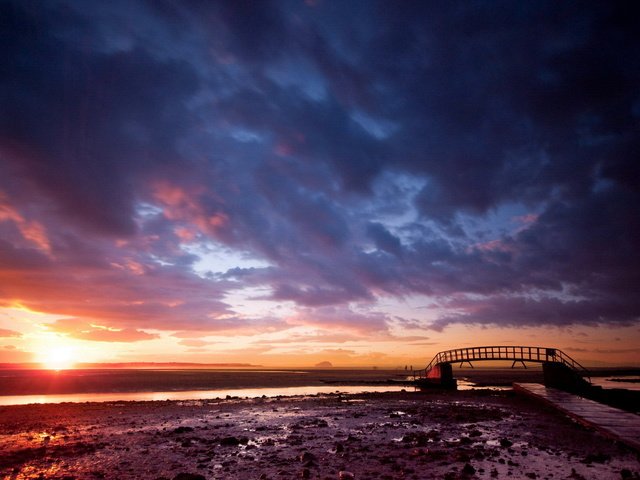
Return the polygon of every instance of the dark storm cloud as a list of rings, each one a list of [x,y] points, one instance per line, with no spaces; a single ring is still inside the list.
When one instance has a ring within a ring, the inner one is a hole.
[[[401,25],[407,29],[401,44],[419,47],[420,53],[397,49],[386,55],[377,55],[376,49],[369,49],[373,75],[389,85],[389,114],[400,116],[406,123],[398,136],[404,146],[398,160],[407,167],[424,173],[432,179],[419,197],[419,206],[425,215],[447,222],[460,209],[481,213],[505,200],[539,201],[560,185],[566,195],[584,195],[594,182],[594,169],[599,163],[616,164],[622,160],[616,156],[602,154],[637,136],[637,116],[631,112],[637,97],[638,63],[632,52],[638,42],[631,18],[637,19],[637,8],[628,4],[577,6],[539,3],[533,4],[498,3],[484,8],[447,7],[444,11],[430,11],[426,26],[407,17],[419,18],[412,9],[402,9],[380,35],[382,45],[388,45],[385,36],[396,39]],[[399,64],[405,68],[406,75],[392,75],[394,65]]]
[[[553,2],[452,4],[345,2],[117,2],[100,5],[75,1],[27,2],[1,2],[4,62],[0,98],[0,261],[4,282],[18,274],[18,282],[0,290],[5,305],[20,299],[34,307],[78,318],[102,318],[106,327],[136,336],[140,328],[219,331],[237,325],[286,328],[279,318],[240,319],[224,296],[243,287],[269,287],[263,298],[294,303],[310,325],[329,325],[350,302],[372,303],[383,296],[433,295],[445,310],[434,329],[458,322],[508,325],[630,323],[640,314],[634,295],[640,285],[640,169],[639,165],[640,75],[637,5],[623,2],[570,4]],[[193,272],[201,258],[186,247],[214,244],[269,265],[216,270],[201,278]],[[380,317],[344,316],[359,332],[386,329]],[[497,225],[513,210],[529,219],[516,229]],[[89,281],[104,287],[99,293],[83,287]]]
[[[640,303],[633,298],[623,302],[613,296],[603,298],[570,300],[554,298],[536,298],[493,297],[488,301],[452,301],[449,307],[472,311],[472,314],[466,313],[441,317],[430,326],[435,330],[441,330],[448,325],[456,323],[474,323],[482,325],[519,326],[536,326],[548,324],[563,326],[576,325],[593,325],[611,323],[618,323],[624,325],[631,324],[633,320],[629,318],[629,310],[634,311],[640,307]]]
[[[34,248],[17,248],[12,244],[8,242],[0,240],[0,268],[11,271],[40,267],[44,265],[50,264],[49,259],[41,252]]]
[[[196,79],[185,63],[157,61],[141,49],[108,53],[92,48],[92,37],[85,38],[73,29],[89,35],[94,26],[71,10],[60,6],[38,6],[34,3],[4,3],[2,7],[5,65],[2,71],[2,118],[0,126],[4,160],[18,178],[23,177],[50,198],[62,215],[106,233],[131,235],[135,229],[132,218],[136,184],[142,168],[160,168],[177,157],[174,142],[188,125],[184,100],[196,89]]]
[[[378,250],[397,255],[401,253],[402,248],[400,240],[392,234],[382,225],[378,223],[370,223],[367,228],[367,232],[369,236],[374,242]]]

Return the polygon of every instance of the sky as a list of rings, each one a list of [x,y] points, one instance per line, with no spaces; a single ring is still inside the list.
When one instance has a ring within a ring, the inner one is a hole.
[[[328,360],[336,366],[423,366],[439,350],[478,345],[536,345],[557,347],[586,364],[640,364],[640,29],[640,5],[636,2],[479,1],[453,2],[288,0],[274,1],[0,1],[2,64],[0,79],[0,362],[43,361],[55,354],[86,362],[175,361],[305,366]]]

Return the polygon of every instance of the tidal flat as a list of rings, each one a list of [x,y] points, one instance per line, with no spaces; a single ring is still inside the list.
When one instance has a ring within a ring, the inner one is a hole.
[[[394,392],[350,395],[338,394],[248,399],[238,398],[188,401],[127,402],[40,404],[0,407],[0,479],[165,479],[169,480],[256,479],[448,479],[484,478],[545,479],[640,479],[639,453],[576,423],[552,409],[508,391],[490,391]]]

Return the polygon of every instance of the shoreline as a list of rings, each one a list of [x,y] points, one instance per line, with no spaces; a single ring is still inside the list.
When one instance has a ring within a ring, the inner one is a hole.
[[[626,478],[640,478],[639,454],[573,422],[558,412],[510,392],[488,391],[460,391],[456,392],[405,392],[344,395],[336,394],[290,397],[177,401],[44,404],[0,407],[0,478],[23,479],[31,478],[120,479],[173,479],[181,473],[194,475],[191,480],[309,478],[328,479],[349,478],[410,479],[433,478]]]
[[[60,371],[40,370],[0,370],[0,396],[67,394],[192,391],[323,386],[386,385],[402,385],[411,379],[410,373],[396,370],[305,369],[277,370],[253,369],[236,370],[222,369],[197,370],[189,369],[169,370],[129,369],[73,369]],[[540,368],[518,369],[496,368],[454,368],[454,377],[476,387],[509,386],[513,383],[542,383],[544,378]],[[628,388],[636,388],[638,382],[628,381]],[[594,378],[603,378],[609,376],[600,371]],[[622,371],[617,369],[609,372],[619,375]]]
[[[240,389],[192,390],[119,392],[112,392],[35,395],[0,396],[0,406],[31,405],[44,404],[77,403],[141,402],[152,401],[215,401],[223,399],[249,399],[262,397],[266,398],[308,396],[337,393],[344,394],[373,393],[392,391],[400,391],[408,387],[404,385],[327,385],[323,386],[311,385],[309,386],[244,388]]]

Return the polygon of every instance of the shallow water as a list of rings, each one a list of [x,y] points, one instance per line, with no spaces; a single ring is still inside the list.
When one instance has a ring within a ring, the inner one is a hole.
[[[14,369],[12,370],[0,370],[0,396],[37,395],[90,394],[142,392],[174,392],[299,387],[337,385],[373,385],[397,378],[395,371],[383,370],[351,370],[343,369],[321,370],[314,369],[304,370],[273,370],[257,369],[253,370],[205,369],[77,369],[59,371],[41,370]]]
[[[204,390],[158,392],[89,393],[75,394],[33,395],[0,396],[0,405],[22,405],[40,403],[57,403],[70,402],[74,403],[91,402],[137,401],[193,400],[200,400],[217,399],[229,397],[252,398],[286,396],[303,396],[334,393],[355,394],[367,392],[381,392],[398,391],[412,387],[391,386],[307,386],[305,387],[289,387],[242,389]]]
[[[339,392],[348,393],[399,391],[403,389],[412,390],[411,386],[384,384],[388,380],[412,380],[399,371],[333,369],[329,370],[167,370],[161,369],[139,370],[126,369],[118,370],[92,370],[86,369],[55,372],[40,370],[0,370],[0,405],[20,405],[36,403],[187,400],[202,400],[231,397],[247,398],[304,395]],[[532,369],[516,371],[511,369],[456,369],[459,390],[482,389],[509,390],[511,381],[542,382],[541,371]],[[640,383],[614,381],[614,378],[635,379],[639,376],[593,377],[592,382],[605,388],[619,388],[640,391]]]
[[[614,389],[623,389],[636,391],[640,391],[640,376],[616,376],[614,377],[592,377],[591,381],[593,385],[600,386],[603,388]],[[633,380],[635,381],[616,381],[617,379]]]

